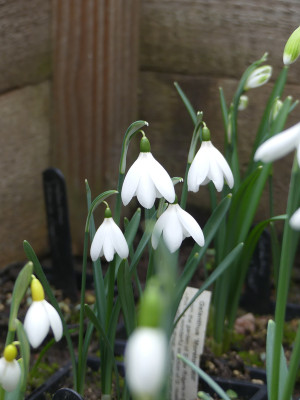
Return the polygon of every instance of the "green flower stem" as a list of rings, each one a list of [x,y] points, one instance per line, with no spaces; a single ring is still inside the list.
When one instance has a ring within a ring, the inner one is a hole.
[[[289,365],[289,371],[285,383],[282,396],[282,399],[291,399],[293,390],[299,369],[300,351],[300,324],[299,324],[296,336],[294,343],[294,346],[292,354]]]
[[[89,239],[89,233],[86,229],[84,238],[83,261],[82,270],[81,291],[80,308],[79,327],[78,350],[78,366],[77,373],[78,383],[77,392],[82,395],[83,393],[84,378],[86,370],[86,361],[83,356],[83,349],[84,327],[84,311],[85,299],[86,279],[87,259],[87,255]]]
[[[271,400],[278,400],[279,381],[280,369],[280,356],[285,318],[285,314],[289,288],[291,272],[295,251],[295,245],[293,249],[293,244],[295,244],[295,236],[298,236],[297,232],[291,229],[289,224],[289,220],[292,214],[296,209],[300,201],[299,174],[299,170],[296,157],[295,156],[293,167],[290,187],[287,208],[287,218],[285,222],[284,229],[282,248],[280,263],[279,276],[277,290],[275,317],[275,324],[274,347],[272,369]]]
[[[107,301],[106,320],[106,330],[107,332],[113,307],[114,294],[115,280],[115,272],[116,268],[115,256],[113,260],[109,265],[107,273],[108,273],[108,278],[107,285],[108,283],[107,292]]]
[[[186,208],[187,196],[187,191],[188,193],[187,186],[187,178],[188,174],[191,164],[191,162],[188,162],[186,168],[184,180],[182,190],[181,196],[181,200],[180,205],[182,209],[184,209]]]
[[[123,183],[125,178],[125,174],[120,172],[119,175],[117,188],[118,194],[117,194],[115,207],[114,214],[114,221],[115,221],[118,226],[120,222],[121,208],[122,204],[121,199],[121,192]]]

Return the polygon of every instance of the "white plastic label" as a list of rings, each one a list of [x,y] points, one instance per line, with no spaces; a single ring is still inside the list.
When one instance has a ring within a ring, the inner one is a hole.
[[[177,358],[177,354],[181,354],[199,367],[200,357],[203,351],[210,301],[211,295],[211,291],[204,291],[187,310],[179,321],[173,333],[171,343],[171,400],[196,400],[198,391],[198,375],[187,365],[181,360]],[[187,287],[181,301],[176,315],[179,316],[199,289]]]

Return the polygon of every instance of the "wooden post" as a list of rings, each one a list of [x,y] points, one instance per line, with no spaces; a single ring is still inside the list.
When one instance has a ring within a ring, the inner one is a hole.
[[[85,178],[89,183],[94,197],[102,191],[116,188],[120,150],[124,133],[129,124],[136,119],[137,92],[139,13],[139,0],[53,0],[53,48],[54,54],[53,83],[54,124],[52,157],[54,166],[61,169],[66,179],[70,208],[71,228],[75,253],[81,251],[84,226],[87,211],[85,191]]]

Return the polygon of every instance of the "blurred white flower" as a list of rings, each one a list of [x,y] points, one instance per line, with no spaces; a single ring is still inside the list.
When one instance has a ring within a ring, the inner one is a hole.
[[[112,217],[111,212],[108,207],[105,212],[105,217],[103,222],[100,226],[96,232],[91,245],[90,252],[91,257],[94,262],[100,257],[104,255],[104,256],[108,262],[112,261],[115,253],[116,253],[123,259],[127,258],[129,254],[129,250],[128,245],[124,236],[121,230],[118,226],[114,221]]]
[[[272,67],[268,65],[264,65],[255,69],[249,76],[245,84],[244,89],[245,90],[247,90],[259,87],[263,85],[268,82],[272,74]]]
[[[3,388],[5,390],[9,392],[15,390],[20,380],[21,376],[21,369],[19,364],[16,359],[15,359],[17,355],[17,351],[16,347],[12,344],[5,347],[3,358],[2,356],[0,359],[0,384]]]
[[[156,396],[162,388],[166,378],[168,370],[168,341],[166,335],[161,329],[141,327],[135,330],[129,338],[125,351],[125,356],[124,360],[125,364],[126,380],[129,388],[133,395],[139,398],[151,398]]]
[[[283,62],[285,65],[289,65],[296,61],[300,54],[300,27],[298,27],[291,35],[286,43],[283,54]]]
[[[219,150],[216,149],[210,140],[203,140],[200,148],[196,154],[188,172],[187,182],[189,191],[197,192],[200,185],[205,185],[212,180],[218,192],[222,191],[224,184],[224,179],[230,188],[232,188],[234,184],[234,179],[230,168],[226,160]]]
[[[292,229],[296,230],[300,230],[300,208],[298,208],[293,214],[291,217],[289,222]]]
[[[262,161],[266,163],[274,161],[286,155],[290,152],[296,149],[297,151],[297,156],[299,167],[300,165],[300,123],[298,123],[291,127],[272,137],[259,146],[255,153],[254,158],[255,161]]]
[[[37,348],[43,341],[47,335],[51,326],[56,341],[60,340],[63,333],[63,329],[61,319],[55,308],[45,300],[43,287],[37,278],[33,278],[31,284],[32,300],[33,300],[26,314],[24,322],[24,328],[28,338],[29,342],[33,348]]]
[[[161,234],[162,235],[166,245],[170,251],[172,253],[178,250],[184,238],[192,236],[199,246],[204,246],[204,238],[203,233],[198,223],[191,215],[181,208],[179,204],[169,204],[167,208],[164,212],[158,219],[155,224],[152,235],[152,245],[155,250],[158,245]]]
[[[150,151],[150,144],[147,138],[143,136],[140,147],[141,151],[137,159],[130,168],[124,180],[121,193],[121,197],[124,205],[126,206],[135,195],[140,203],[144,208],[150,209],[154,204],[156,198],[164,197],[170,203],[174,202],[175,198],[174,186],[170,177],[166,171],[156,159],[155,159]]]
[[[241,111],[245,110],[248,106],[249,100],[248,96],[244,95],[241,95],[239,101],[238,106],[238,110]]]

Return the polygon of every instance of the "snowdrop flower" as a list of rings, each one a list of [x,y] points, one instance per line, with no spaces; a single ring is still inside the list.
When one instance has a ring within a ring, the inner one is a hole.
[[[108,262],[112,261],[115,253],[117,253],[122,259],[126,259],[129,254],[129,250],[128,245],[124,236],[121,230],[115,222],[114,222],[110,208],[107,206],[105,213],[105,217],[103,222],[100,226],[96,232],[91,245],[90,252],[91,257],[94,262],[100,257],[104,255],[104,256]]]
[[[126,206],[135,195],[140,203],[144,208],[150,209],[154,204],[156,198],[164,197],[170,203],[174,202],[175,196],[174,186],[170,177],[164,168],[156,161],[151,152],[149,140],[144,135],[140,143],[140,153],[137,159],[130,168],[126,176],[122,187],[121,196],[124,205]]]
[[[289,65],[296,61],[300,54],[300,27],[298,27],[291,35],[286,43],[283,54],[283,62],[285,65]]]
[[[166,335],[161,329],[155,328],[140,327],[135,330],[129,338],[125,351],[125,364],[126,378],[128,386],[133,395],[137,397],[150,399],[155,397],[161,389],[165,381],[167,369],[168,351],[168,343]]]
[[[202,230],[196,221],[191,215],[181,208],[177,202],[173,204],[169,204],[166,210],[158,219],[154,227],[152,235],[152,245],[155,250],[158,245],[161,234],[170,252],[172,253],[178,250],[184,238],[192,236],[199,246],[204,246],[204,238]]]
[[[268,82],[272,74],[272,67],[268,65],[264,65],[255,69],[249,76],[245,83],[244,90],[247,90],[259,87],[263,85]]]
[[[293,214],[291,217],[289,222],[292,229],[296,230],[300,230],[300,208],[298,208]]]
[[[63,330],[62,323],[59,315],[55,308],[45,300],[44,291],[40,281],[34,277],[31,282],[32,303],[29,308],[25,317],[24,324],[24,328],[30,343],[33,348],[37,348],[42,343],[51,327],[56,341],[58,341],[62,338]]]
[[[222,191],[225,180],[230,188],[232,188],[234,184],[234,179],[230,168],[227,162],[223,156],[213,145],[210,139],[210,133],[208,128],[204,126],[202,134],[202,138],[203,140],[200,148],[195,156],[188,173],[187,182],[189,191],[197,192],[200,185],[205,185],[212,180],[218,192]]]
[[[274,161],[286,155],[290,152],[296,149],[297,151],[297,156],[299,167],[300,165],[300,122],[295,125],[272,137],[259,146],[254,156],[254,161],[262,161],[266,163]]]
[[[5,347],[3,357],[0,358],[0,385],[8,392],[13,391],[17,386],[20,380],[21,376],[21,369],[19,364],[16,359],[17,354],[17,350],[15,344],[11,344]]]

